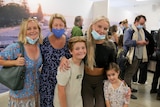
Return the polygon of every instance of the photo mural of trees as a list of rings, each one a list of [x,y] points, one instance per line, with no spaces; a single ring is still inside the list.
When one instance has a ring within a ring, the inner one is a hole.
[[[0,9],[0,17],[1,15],[0,20],[0,27],[4,27],[11,26],[19,25],[19,24],[23,18],[25,18],[29,17],[29,10],[24,7],[19,5],[19,4],[14,3],[10,3],[4,6],[1,6]]]
[[[37,18],[40,22],[43,18],[43,14],[42,12],[41,5],[39,5],[39,6],[36,13],[30,13],[29,9],[26,4],[21,3],[23,4],[22,5],[15,3],[11,3],[4,5],[3,6],[2,2],[0,2],[0,27],[6,27],[19,25],[23,19],[25,19],[29,17],[37,17]]]

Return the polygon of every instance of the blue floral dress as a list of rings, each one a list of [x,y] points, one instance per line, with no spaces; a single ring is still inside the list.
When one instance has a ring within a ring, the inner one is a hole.
[[[41,54],[39,54],[39,58],[37,60],[33,60],[28,57],[25,50],[24,51],[25,65],[26,69],[25,76],[24,84],[24,88],[21,90],[16,91],[10,90],[9,97],[9,107],[39,107],[40,104],[39,99],[39,76],[40,74],[39,69],[42,63],[42,59]],[[20,47],[18,43],[14,43],[8,46],[0,53],[0,57],[4,59],[5,60],[11,59],[16,59],[20,53]]]
[[[60,61],[60,57],[65,56],[66,58],[70,58],[71,56],[68,49],[67,45],[68,41],[68,39],[66,39],[66,43],[64,47],[60,49],[56,49],[53,47],[52,46],[49,41],[48,37],[46,37],[43,41],[43,45],[40,46],[42,56],[43,60],[43,64],[42,71],[40,77],[40,103],[41,107],[53,107],[53,104],[54,90],[57,82],[56,77],[57,73],[57,69],[59,65]]]

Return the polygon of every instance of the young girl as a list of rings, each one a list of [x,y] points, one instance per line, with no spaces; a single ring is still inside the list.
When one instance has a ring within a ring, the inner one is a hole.
[[[120,68],[119,67],[116,63],[110,63],[109,66],[108,70],[106,70],[106,74],[108,78],[108,80],[105,80],[104,83],[104,93],[106,105],[108,107],[128,107],[129,102],[130,98],[130,93],[131,95],[130,89],[124,82],[119,79]]]
[[[86,53],[86,42],[84,37],[80,36],[75,36],[77,37],[72,37],[69,41],[68,45],[70,52],[72,56],[73,57],[69,59],[69,63],[70,67],[67,71],[60,71],[59,67],[58,70],[58,72],[56,77],[57,79],[57,84],[55,89],[54,104],[55,107],[84,107],[82,106],[81,89],[81,85],[83,76],[84,68],[84,64],[82,60],[85,57]]]

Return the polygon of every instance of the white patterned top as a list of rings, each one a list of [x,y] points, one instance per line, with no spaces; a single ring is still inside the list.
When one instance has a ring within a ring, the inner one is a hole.
[[[120,86],[116,89],[114,89],[111,83],[107,80],[105,80],[104,83],[104,91],[105,101],[109,100],[111,107],[123,107],[124,104],[129,104],[130,97],[128,98],[127,96],[129,92],[130,88],[125,84],[123,83],[125,82],[121,82]]]

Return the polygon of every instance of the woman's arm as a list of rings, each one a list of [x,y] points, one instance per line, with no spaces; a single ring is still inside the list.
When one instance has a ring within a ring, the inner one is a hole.
[[[107,100],[106,102],[105,100],[106,106],[107,107],[111,107],[110,104],[111,103]]]
[[[64,71],[69,69],[70,68],[69,64],[69,60],[64,56],[60,58],[60,62],[59,67],[60,71]]]
[[[128,104],[124,104],[123,107],[128,107]]]
[[[67,107],[67,101],[66,97],[65,86],[62,86],[58,84],[58,96],[60,104],[60,107]]]
[[[0,57],[0,65],[3,66],[23,66],[25,63],[24,57],[19,57],[15,60],[4,60],[2,59],[4,58]]]

